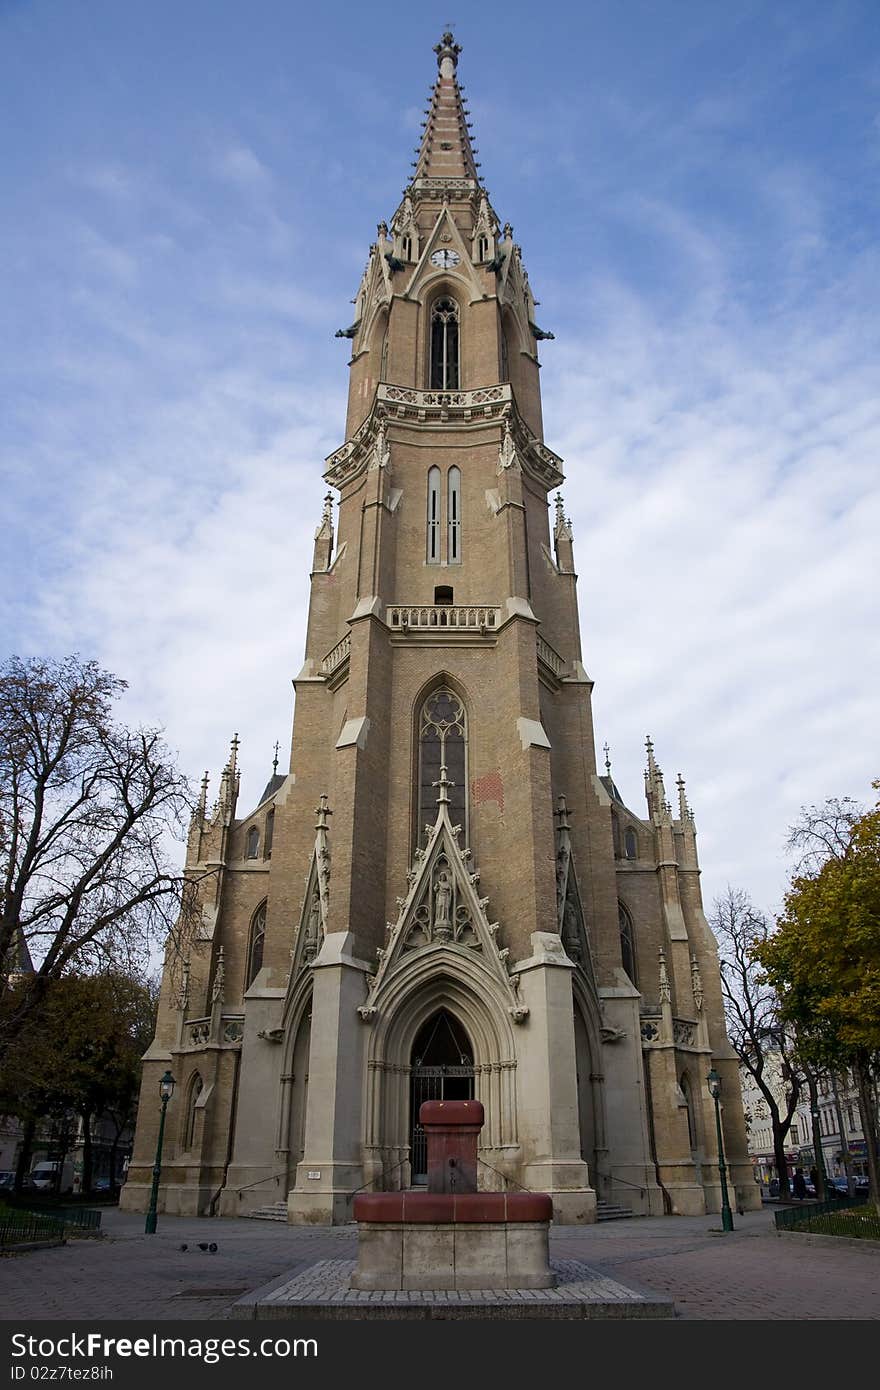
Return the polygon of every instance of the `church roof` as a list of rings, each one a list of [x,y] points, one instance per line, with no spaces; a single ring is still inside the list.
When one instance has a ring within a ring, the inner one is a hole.
[[[285,779],[283,774],[274,773],[268,782],[258,802],[258,806],[262,805],[271,797],[276,793],[283,783]]]
[[[412,180],[466,178],[479,182],[478,166],[471,143],[467,113],[456,75],[457,61],[461,48],[454,40],[452,33],[446,31],[435,48],[438,58],[439,72],[426,113],[425,128]]]

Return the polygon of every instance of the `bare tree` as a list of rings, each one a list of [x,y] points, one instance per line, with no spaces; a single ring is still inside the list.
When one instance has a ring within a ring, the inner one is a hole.
[[[764,1100],[772,1128],[775,1167],[779,1176],[781,1198],[790,1193],[785,1145],[806,1079],[797,1059],[793,1033],[780,1022],[778,996],[764,978],[752,955],[756,947],[767,939],[771,929],[766,917],[752,903],[746,891],[728,886],[726,894],[714,902],[710,921],[719,946],[721,982],[728,1036],[742,1066],[748,1071]],[[783,1087],[781,1101],[779,1079]]]
[[[131,730],[113,721],[112,706],[127,684],[93,662],[71,656],[58,661],[9,659],[0,669],[0,1002],[14,993],[14,1006],[0,1010],[0,1047],[16,1037],[40,1002],[50,980],[60,978],[68,969],[143,971],[150,952],[179,921],[184,881],[166,853],[170,836],[183,834],[193,807],[190,787],[156,729]]]

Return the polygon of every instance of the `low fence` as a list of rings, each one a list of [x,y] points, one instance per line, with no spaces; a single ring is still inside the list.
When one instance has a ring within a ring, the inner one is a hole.
[[[781,1231],[866,1239],[880,1240],[880,1213],[876,1205],[858,1199],[841,1196],[833,1201],[809,1204],[799,1208],[782,1208],[774,1214],[776,1230]]]
[[[21,1210],[7,1209],[0,1212],[0,1246],[8,1246],[39,1241],[64,1239],[65,1229],[63,1221],[49,1214],[39,1214]]]

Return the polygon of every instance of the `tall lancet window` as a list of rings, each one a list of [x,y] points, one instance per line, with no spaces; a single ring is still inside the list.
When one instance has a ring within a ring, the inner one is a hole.
[[[461,475],[459,467],[453,466],[448,470],[447,537],[447,563],[458,563],[461,559]]]
[[[462,825],[464,843],[466,838],[467,788],[467,762],[466,758],[467,726],[464,706],[458,694],[442,685],[433,691],[423,703],[419,720],[418,814],[417,841],[422,845],[425,826],[434,824],[437,819],[440,767],[445,764],[449,780],[455,784],[449,791],[449,812],[452,823]]]
[[[430,468],[428,474],[427,507],[427,562],[432,563],[440,563],[440,538],[441,476],[440,469],[436,466]]]
[[[264,901],[255,913],[251,925],[245,988],[250,986],[262,967],[263,962],[266,919],[266,904]]]
[[[434,302],[431,318],[430,388],[435,389],[457,389],[459,385],[459,312],[457,303],[451,298],[443,297]]]

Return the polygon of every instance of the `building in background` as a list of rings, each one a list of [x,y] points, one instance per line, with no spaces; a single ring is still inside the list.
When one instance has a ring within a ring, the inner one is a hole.
[[[694,818],[680,777],[673,807],[649,739],[643,815],[629,808],[606,767],[597,772],[589,677],[582,656],[572,529],[561,497],[562,461],[544,442],[538,348],[545,338],[521,249],[483,186],[457,69],[460,47],[443,35],[414,169],[391,223],[379,222],[349,324],[337,334],[352,345],[345,442],[327,459],[324,478],[340,500],[336,522],[329,493],[315,538],[305,659],[298,676],[290,767],[271,776],[258,805],[240,812],[237,736],[211,806],[206,783],[189,835],[187,870],[201,881],[201,918],[184,955],[167,959],[155,1040],[146,1057],[136,1146],[122,1200],[129,1209],[147,1206],[159,1116],[159,1077],[170,1067],[177,1084],[168,1112],[160,1202],[168,1212],[242,1214],[274,1205],[293,1222],[347,1222],[355,1190],[418,1186],[427,1174],[418,1107],[424,1099],[478,1097],[485,1105],[480,1184],[551,1192],[559,1222],[592,1222],[601,1202],[643,1213],[705,1213],[721,1208],[714,1111],[705,1078],[713,1064],[722,1076],[724,1136],[736,1204],[752,1208],[759,1200],[747,1151],[736,1060],[725,1033],[716,948],[702,909]]]

